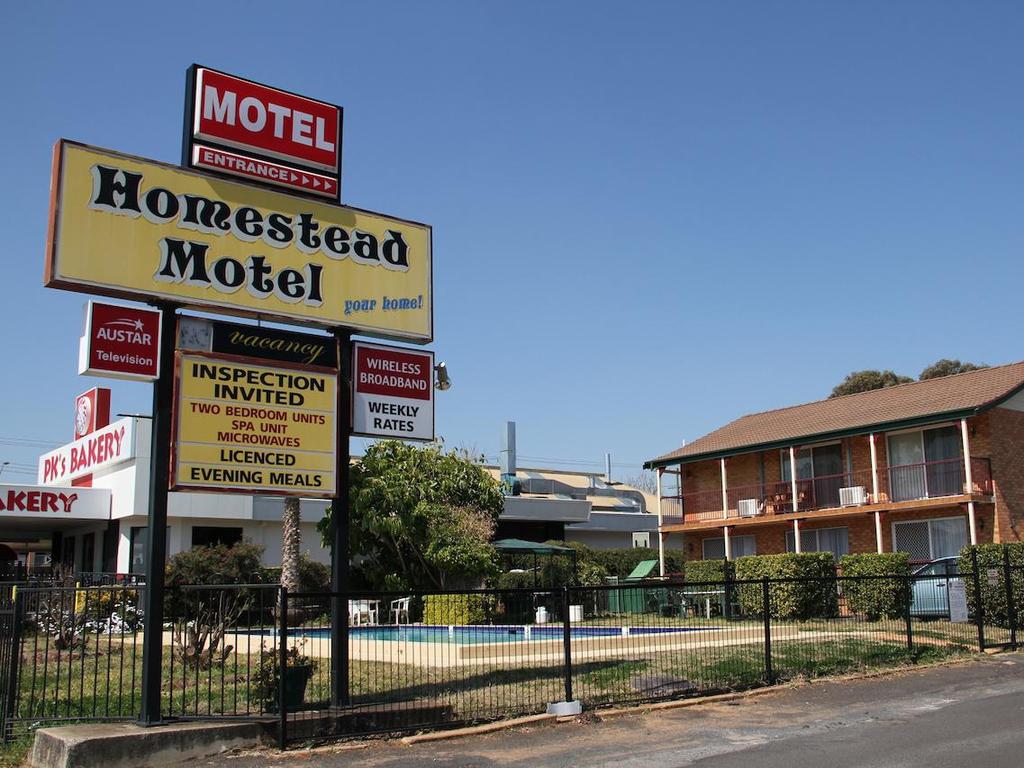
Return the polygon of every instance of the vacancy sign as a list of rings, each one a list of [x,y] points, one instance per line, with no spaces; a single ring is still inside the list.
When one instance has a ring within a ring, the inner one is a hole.
[[[434,440],[433,353],[422,351],[358,342],[353,344],[353,361],[354,379],[352,409],[352,431],[354,435],[429,441]]]
[[[87,310],[85,333],[80,342],[79,355],[79,374],[138,380],[155,380],[159,375],[160,310],[135,308],[90,301]]]
[[[343,110],[338,106],[281,90],[196,65],[190,71],[191,92],[190,161],[193,167],[216,171],[336,199],[339,192]]]

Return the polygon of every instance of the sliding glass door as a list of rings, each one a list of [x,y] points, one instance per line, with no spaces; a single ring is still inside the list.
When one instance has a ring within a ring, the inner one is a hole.
[[[890,488],[893,501],[900,501],[961,494],[963,484],[963,472],[960,435],[955,425],[933,429],[888,435]]]

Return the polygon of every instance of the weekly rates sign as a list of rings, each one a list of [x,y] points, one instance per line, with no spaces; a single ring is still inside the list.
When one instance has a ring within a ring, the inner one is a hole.
[[[61,140],[55,149],[48,252],[45,281],[46,286],[148,301],[158,298],[194,307],[333,328],[341,326],[372,335],[426,342],[432,340],[431,229],[426,225],[201,174],[158,163]]]
[[[412,440],[432,441],[435,437],[433,371],[433,352],[356,342],[353,347],[352,433],[360,436]]]
[[[178,362],[174,481],[174,489],[225,491],[329,497],[335,495],[336,381],[335,373],[239,362],[205,355],[180,354]]]

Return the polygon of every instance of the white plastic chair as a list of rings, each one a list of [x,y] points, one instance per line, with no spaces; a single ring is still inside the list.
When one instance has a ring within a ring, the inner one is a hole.
[[[390,606],[390,616],[395,624],[400,624],[403,613],[407,624],[410,620],[409,613],[410,609],[411,597],[405,597],[391,601]]]

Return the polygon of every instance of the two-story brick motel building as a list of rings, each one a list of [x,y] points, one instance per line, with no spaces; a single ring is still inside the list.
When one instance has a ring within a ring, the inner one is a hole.
[[[847,553],[906,551],[916,563],[956,555],[965,544],[1019,541],[1024,523],[1024,361],[744,416],[680,448],[646,463],[658,473],[661,547],[681,548],[686,559],[728,558],[793,551],[832,551],[837,557]]]

